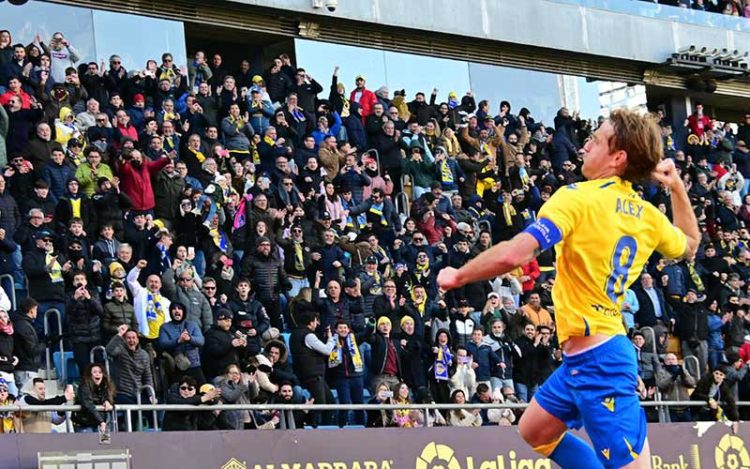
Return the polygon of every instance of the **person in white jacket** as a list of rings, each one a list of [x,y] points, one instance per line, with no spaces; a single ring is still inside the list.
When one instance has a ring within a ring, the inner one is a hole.
[[[70,67],[75,67],[75,64],[80,60],[80,56],[78,52],[68,41],[60,31],[53,34],[49,46],[49,50],[51,61],[51,68],[50,73],[55,82],[60,83],[65,83],[66,74],[65,70]]]
[[[150,275],[147,279],[145,288],[139,283],[138,278],[142,269],[147,266],[147,261],[141,259],[136,266],[129,272],[126,278],[129,287],[133,296],[135,314],[139,329],[139,333],[148,341],[153,341],[158,339],[161,325],[171,321],[169,313],[170,300],[161,294],[161,279],[156,275]]]
[[[451,376],[452,392],[456,390],[460,390],[464,392],[464,396],[470,396],[474,394],[476,386],[476,376],[472,364],[472,360],[466,348],[462,346],[458,346],[456,349],[456,363],[455,370]]]

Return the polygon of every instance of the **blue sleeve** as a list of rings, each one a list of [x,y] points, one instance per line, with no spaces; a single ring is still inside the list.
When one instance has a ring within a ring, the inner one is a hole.
[[[537,240],[542,251],[547,250],[562,240],[562,232],[552,221],[546,218],[540,218],[526,228],[523,232],[530,234]]]

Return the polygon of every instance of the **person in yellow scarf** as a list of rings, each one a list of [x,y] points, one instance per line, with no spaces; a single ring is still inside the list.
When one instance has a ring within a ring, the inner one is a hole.
[[[4,412],[0,414],[0,433],[22,433],[22,424],[20,414],[16,412]],[[9,394],[9,389],[8,382],[1,378],[0,379],[0,406],[8,406],[17,404],[15,396]]]
[[[336,326],[337,343],[328,358],[328,366],[332,371],[335,381],[339,404],[364,404],[364,363],[355,334],[351,332],[348,324],[344,321],[337,321]],[[354,411],[353,424],[364,425],[366,416],[364,411]],[[348,423],[349,411],[339,411],[338,418],[338,426],[343,427]]]
[[[417,410],[403,409],[397,409],[393,411],[393,420],[396,426],[403,428],[414,428],[423,426],[423,418],[421,412]],[[410,391],[408,385],[405,383],[401,382],[393,387],[393,404],[403,404],[407,405],[413,403],[410,397]]]

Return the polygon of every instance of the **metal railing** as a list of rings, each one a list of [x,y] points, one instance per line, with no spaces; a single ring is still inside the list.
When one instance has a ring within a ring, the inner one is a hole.
[[[376,161],[378,169],[378,174],[382,176],[384,175],[380,163],[379,153],[376,148],[375,150],[374,148],[366,151],[361,155],[363,156],[369,154],[374,154]]]
[[[154,387],[150,385],[144,385],[139,387],[136,399],[137,403],[136,405],[140,407],[145,407],[142,403],[142,397],[143,391],[147,391],[152,402],[157,402],[157,396]],[[150,409],[140,409],[138,412],[138,430],[142,432],[143,426],[143,420],[142,411],[144,410],[148,411]],[[158,431],[158,409],[153,409],[153,422],[154,430]],[[126,425],[129,432],[132,431],[132,423],[130,413],[126,412]]]
[[[463,409],[470,410],[515,409],[522,410],[528,407],[527,403],[454,404],[280,404],[229,404],[207,405],[157,404],[130,404],[116,405],[114,412],[124,412],[126,416],[126,427],[128,432],[132,432],[131,413],[153,411],[155,416],[161,411],[191,412],[248,410],[249,411],[273,411],[277,410],[294,411],[333,411],[352,410],[356,411],[369,410],[415,410],[428,413],[434,410],[456,410]],[[73,412],[83,410],[80,405],[37,406],[17,405],[0,406],[0,413],[13,412],[51,412],[56,411]],[[703,407],[708,405],[703,401],[642,401],[641,406],[646,407]],[[738,407],[750,406],[750,401],[739,401]],[[104,412],[103,406],[96,406],[96,410]]]
[[[410,203],[407,195],[403,191],[398,193],[394,197],[394,205],[396,209],[399,214],[405,214],[407,218],[410,216]]]
[[[90,363],[102,363],[105,367],[108,376],[111,376],[109,358],[106,351],[106,347],[102,345],[99,345],[92,348],[90,352]],[[96,353],[100,351],[102,360],[97,362],[96,358]],[[79,370],[82,375],[85,370]]]
[[[49,337],[50,331],[50,321],[49,317],[54,314],[57,320],[58,329],[57,330],[59,336],[58,343],[61,363],[62,363],[60,372],[61,374],[61,382],[65,384],[67,373],[67,364],[65,360],[65,354],[63,340],[63,329],[62,316],[59,310],[55,308],[50,308],[44,312],[43,324],[45,337]],[[51,379],[52,356],[50,347],[45,347],[46,368],[45,370],[47,379]]]

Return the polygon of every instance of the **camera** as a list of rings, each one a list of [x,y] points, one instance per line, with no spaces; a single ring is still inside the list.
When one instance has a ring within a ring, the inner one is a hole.
[[[325,5],[329,12],[334,12],[336,9],[338,5],[338,0],[326,0]]]

